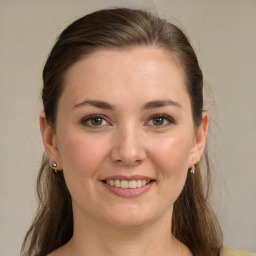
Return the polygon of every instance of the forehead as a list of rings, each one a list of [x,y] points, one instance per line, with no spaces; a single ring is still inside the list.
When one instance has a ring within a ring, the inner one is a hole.
[[[76,100],[82,97],[98,97],[111,98],[115,97],[121,98],[127,96],[135,95],[139,94],[143,96],[151,98],[158,97],[164,97],[169,92],[177,97],[181,94],[187,93],[182,70],[172,56],[167,51],[150,47],[137,47],[123,50],[117,49],[104,49],[98,50],[86,56],[72,66],[68,71],[66,76],[64,94],[68,95]]]

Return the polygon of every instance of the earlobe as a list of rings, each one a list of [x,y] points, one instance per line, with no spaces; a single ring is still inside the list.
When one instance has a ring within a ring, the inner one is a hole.
[[[190,165],[196,164],[200,159],[203,153],[205,147],[208,131],[209,121],[209,117],[207,112],[205,110],[202,114],[202,121],[200,125],[196,131],[195,136],[194,144],[192,150],[191,158],[191,162]]]
[[[56,134],[53,128],[48,124],[46,118],[45,113],[43,110],[40,115],[40,128],[44,146],[45,150],[46,153],[49,159],[49,161],[54,161],[57,163],[58,169],[62,169],[60,159],[57,145]]]

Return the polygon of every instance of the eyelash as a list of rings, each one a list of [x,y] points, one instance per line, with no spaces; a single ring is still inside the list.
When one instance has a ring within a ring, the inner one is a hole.
[[[92,124],[92,120],[100,119],[103,121],[101,122],[106,122],[108,126],[112,126],[111,125],[109,121],[107,121],[107,119],[104,115],[98,114],[93,114],[95,115],[90,115],[82,119],[81,123],[86,126],[94,129],[101,128],[103,126],[107,126],[105,125],[98,125],[100,126],[94,125]],[[90,125],[89,123],[90,121]]]
[[[171,124],[175,124],[175,120],[171,117],[169,115],[161,114],[155,114],[151,116],[150,116],[147,122],[148,124],[151,121],[158,119],[161,119],[168,122],[167,124],[159,125],[160,126],[156,125],[152,124],[152,125],[153,126],[159,128],[165,127],[170,125]],[[151,125],[147,125],[147,126],[151,126]]]
[[[93,114],[95,115],[90,115],[82,119],[81,122],[83,125],[94,129],[100,128],[104,126],[111,126],[111,124],[104,115],[98,114]],[[171,124],[175,124],[175,122],[173,118],[168,115],[162,114],[155,114],[151,116],[150,116],[147,122],[146,121],[146,126],[153,126],[157,128],[160,128],[168,126]],[[154,122],[152,121],[155,119],[162,119],[165,123],[166,121],[169,123],[160,125],[149,124],[150,121]],[[92,120],[96,120],[97,119],[103,120],[101,121],[108,123],[104,125],[100,124],[99,126],[95,125],[92,124]],[[90,121],[90,125],[89,123]]]

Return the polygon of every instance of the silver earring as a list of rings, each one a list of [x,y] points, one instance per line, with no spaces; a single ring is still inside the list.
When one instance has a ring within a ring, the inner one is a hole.
[[[57,167],[57,163],[54,161],[52,161],[51,160],[50,165],[53,170],[54,168],[55,173],[57,173],[57,169],[55,169]]]
[[[192,165],[191,169],[190,167],[190,172],[193,174],[195,174],[195,169],[196,169],[194,165]]]

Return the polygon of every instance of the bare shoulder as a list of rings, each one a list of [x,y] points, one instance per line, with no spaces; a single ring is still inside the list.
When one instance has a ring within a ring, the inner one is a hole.
[[[242,251],[237,249],[225,247],[223,247],[221,252],[221,256],[255,256],[256,254],[250,253],[251,252]]]

